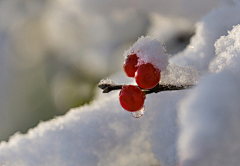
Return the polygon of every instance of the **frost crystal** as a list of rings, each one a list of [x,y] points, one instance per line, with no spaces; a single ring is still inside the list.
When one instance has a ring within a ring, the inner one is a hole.
[[[99,85],[106,84],[116,85],[117,84],[110,79],[102,79],[101,81],[100,79]]]
[[[140,59],[138,63],[138,66],[142,64],[151,63],[157,68],[162,71],[165,70],[168,64],[168,55],[163,52],[165,52],[165,48],[164,48],[162,43],[158,41],[154,38],[149,36],[143,37],[142,35],[133,45],[133,46],[128,49],[124,54],[125,58],[129,55],[135,53]]]

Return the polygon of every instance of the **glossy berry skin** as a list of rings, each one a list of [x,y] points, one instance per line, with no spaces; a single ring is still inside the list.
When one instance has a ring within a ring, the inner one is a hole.
[[[121,90],[119,94],[119,100],[121,105],[124,109],[128,111],[133,112],[140,110],[143,106],[144,105],[144,101],[146,97],[141,90],[141,89],[136,86],[130,85],[124,85]]]
[[[136,54],[132,54],[128,56],[123,65],[123,68],[125,72],[128,77],[134,77],[135,75],[135,73],[138,68],[136,65],[137,65],[138,61],[139,58],[138,58]]]
[[[138,70],[136,71],[135,78],[136,82],[138,85],[140,87],[144,89],[149,89],[153,88],[159,83],[160,79],[160,70],[155,68],[151,63],[146,63],[148,64],[143,64],[139,66]]]

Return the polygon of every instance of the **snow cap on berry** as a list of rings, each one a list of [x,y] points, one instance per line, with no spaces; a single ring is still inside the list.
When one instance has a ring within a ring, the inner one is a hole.
[[[142,64],[150,63],[154,65],[154,67],[162,71],[165,70],[168,64],[168,55],[164,53],[165,51],[165,47],[164,49],[163,44],[154,38],[149,36],[143,37],[145,36],[142,36],[124,53],[125,58],[129,55],[135,53],[139,58],[139,60],[137,66],[141,65]]]

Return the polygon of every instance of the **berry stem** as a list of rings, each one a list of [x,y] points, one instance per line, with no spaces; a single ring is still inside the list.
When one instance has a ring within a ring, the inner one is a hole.
[[[139,87],[144,93],[144,94],[148,95],[146,94],[156,93],[164,91],[180,90],[187,89],[188,89],[194,86],[195,85],[183,85],[179,86],[171,85],[165,85],[157,84],[154,88],[150,89],[143,89]],[[98,87],[104,91],[101,92],[106,93],[108,93],[113,90],[118,90],[122,89],[122,86],[124,85],[108,84],[104,84],[100,83],[99,82]]]

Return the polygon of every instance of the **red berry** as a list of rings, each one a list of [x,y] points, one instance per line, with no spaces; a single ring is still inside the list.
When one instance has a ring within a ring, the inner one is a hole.
[[[155,68],[151,63],[146,63],[148,64],[143,64],[139,66],[138,70],[136,72],[135,79],[138,86],[144,89],[149,89],[153,88],[159,83],[160,79],[160,70]]]
[[[139,59],[136,54],[132,54],[130,55],[129,55],[123,65],[123,68],[125,72],[128,77],[134,77],[135,75],[135,73],[138,68],[137,66],[136,68],[137,62],[138,64],[138,59]]]
[[[119,94],[119,100],[121,105],[124,109],[128,111],[133,112],[140,110],[143,107],[145,98],[146,98],[141,89],[136,86],[130,85],[124,85],[121,90]]]

